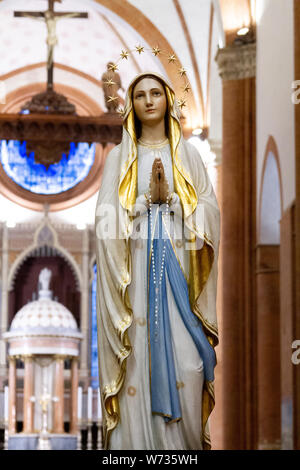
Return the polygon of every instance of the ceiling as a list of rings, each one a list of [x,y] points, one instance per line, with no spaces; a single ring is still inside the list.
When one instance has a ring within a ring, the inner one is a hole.
[[[214,59],[218,46],[224,46],[225,41],[223,28],[224,2],[216,0],[64,0],[62,3],[55,3],[55,11],[79,11],[88,12],[89,19],[61,19],[57,25],[58,45],[55,50],[55,62],[82,72],[93,79],[100,80],[108,61],[117,61],[122,49],[133,50],[138,43],[149,49],[158,44],[166,55],[174,52],[178,60],[175,65],[168,63],[167,55],[156,58],[150,53],[132,53],[128,61],[120,61],[119,72],[125,89],[135,74],[145,70],[155,70],[169,77],[178,95],[182,90],[183,81],[178,72],[178,67],[183,65],[187,72],[187,78],[192,88],[185,111],[191,129],[204,125],[210,127],[210,138],[221,143],[222,135],[221,115],[222,109],[221,82]],[[25,18],[14,18],[13,10],[38,11],[46,11],[48,2],[44,0],[0,0],[0,46],[1,50],[0,79],[5,80],[13,72],[45,61],[47,53],[46,40],[46,27],[44,22]],[[31,69],[32,82],[39,80],[34,74],[34,69]],[[62,217],[67,217],[66,210]]]
[[[89,19],[61,19],[57,24],[58,45],[55,50],[55,62],[66,65],[83,72],[99,80],[108,61],[117,59],[122,49],[133,49],[139,43],[151,47],[158,43],[165,53],[174,52],[187,71],[195,103],[194,114],[199,114],[198,120],[205,118],[208,95],[209,68],[218,44],[223,44],[223,35],[218,4],[209,0],[150,0],[110,1],[100,0],[65,0],[55,4],[56,11],[84,11],[89,13]],[[47,53],[46,48],[46,27],[44,21],[27,18],[14,18],[13,10],[38,11],[45,11],[47,7],[47,0],[3,0],[0,5],[0,38],[1,50],[0,77],[14,70],[45,61]],[[150,53],[140,54],[134,53],[128,61],[120,66],[120,72],[125,89],[135,74],[142,70],[154,70],[166,73],[164,65]],[[170,79],[178,82],[176,66],[171,72],[167,71]],[[120,3],[127,8],[117,9]],[[198,117],[194,116],[195,125]]]

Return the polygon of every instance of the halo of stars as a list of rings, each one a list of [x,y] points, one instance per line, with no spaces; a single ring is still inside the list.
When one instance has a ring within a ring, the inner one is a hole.
[[[158,45],[150,49],[138,44],[133,49],[129,50],[122,50],[118,59],[115,63],[113,61],[108,69],[114,72],[118,69],[118,63],[123,60],[128,60],[128,57],[132,54],[137,52],[140,56],[142,53],[151,52],[155,57],[160,56],[165,56],[169,62],[175,65],[178,60],[174,53],[168,53],[161,50]],[[186,95],[190,90],[191,88],[186,75],[186,69],[183,67],[178,68],[178,72],[184,81],[184,86],[182,87],[184,95],[179,99],[177,101],[178,107],[182,110],[183,107],[186,107],[186,101],[187,103]],[[111,78],[104,82],[109,87],[115,84],[115,83]],[[117,100],[119,96],[109,96],[108,102],[113,102]],[[123,108],[119,107],[118,112],[122,118],[125,113]]]

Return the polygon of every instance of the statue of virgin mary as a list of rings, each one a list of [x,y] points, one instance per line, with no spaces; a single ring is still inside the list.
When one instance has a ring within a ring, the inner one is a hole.
[[[214,191],[201,157],[196,148],[183,139],[174,91],[163,77],[155,73],[143,73],[134,78],[127,91],[125,103],[122,142],[107,155],[97,203],[95,225],[98,278],[97,283],[97,305],[99,372],[104,424],[105,449],[159,450],[164,449],[210,449],[209,417],[214,405],[214,370],[216,363],[215,347],[218,343],[216,308],[217,270],[220,214]]]

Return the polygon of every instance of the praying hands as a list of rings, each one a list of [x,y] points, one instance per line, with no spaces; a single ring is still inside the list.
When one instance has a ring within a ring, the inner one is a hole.
[[[151,196],[151,203],[165,203],[169,195],[169,185],[167,180],[165,176],[164,167],[160,158],[156,158],[153,163],[152,167],[152,171],[149,188],[149,192]]]

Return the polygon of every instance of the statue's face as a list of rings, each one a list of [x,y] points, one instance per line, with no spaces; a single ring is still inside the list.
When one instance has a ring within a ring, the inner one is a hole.
[[[146,77],[137,83],[133,91],[133,104],[136,115],[142,124],[155,125],[163,120],[167,109],[167,101],[164,89],[161,83],[154,78]]]

